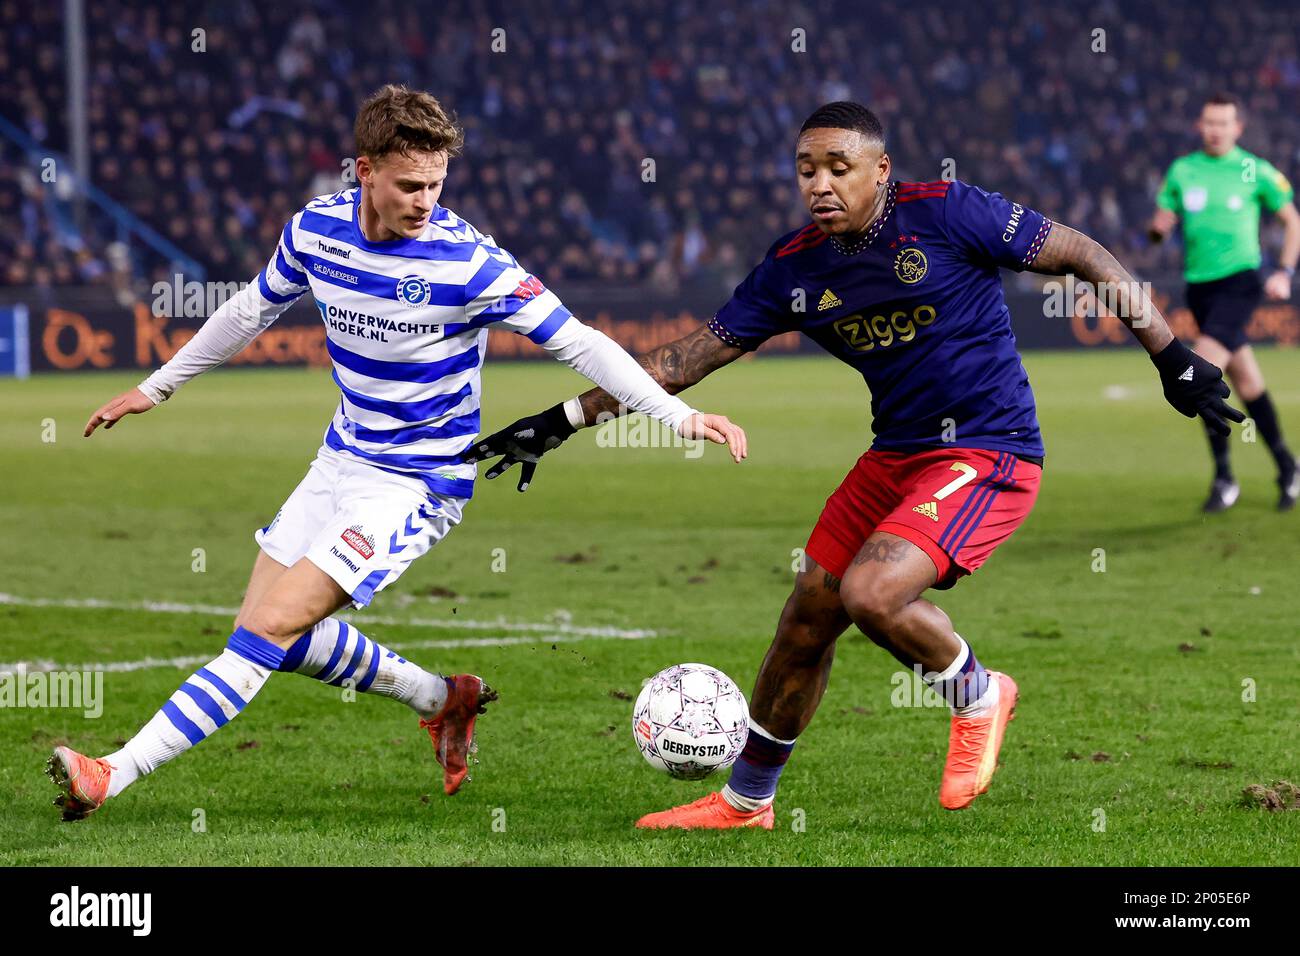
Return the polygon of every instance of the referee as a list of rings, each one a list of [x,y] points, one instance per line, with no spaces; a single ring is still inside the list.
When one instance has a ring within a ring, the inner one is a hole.
[[[1289,299],[1300,250],[1300,221],[1289,182],[1273,165],[1236,145],[1244,127],[1238,100],[1230,94],[1216,94],[1204,103],[1197,126],[1204,148],[1174,160],[1160,190],[1149,236],[1157,243],[1167,237],[1181,217],[1185,248],[1186,300],[1200,331],[1194,349],[1199,355],[1225,370],[1276,462],[1280,489],[1278,510],[1291,510],[1300,494],[1300,477],[1294,457],[1284,442],[1278,418],[1253,351],[1244,330],[1263,293],[1273,300]],[[1232,473],[1229,455],[1229,438],[1207,431],[1215,465],[1215,477],[1203,510],[1212,514],[1232,507],[1241,491]],[[1261,206],[1278,215],[1286,227],[1279,268],[1261,283],[1259,229]]]

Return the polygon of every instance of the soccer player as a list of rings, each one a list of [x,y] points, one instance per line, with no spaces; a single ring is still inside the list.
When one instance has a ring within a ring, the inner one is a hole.
[[[1278,471],[1278,510],[1291,510],[1300,496],[1300,477],[1295,458],[1285,443],[1275,407],[1267,391],[1263,374],[1244,332],[1262,293],[1272,300],[1288,300],[1300,250],[1300,216],[1293,202],[1293,190],[1285,177],[1269,163],[1236,145],[1244,127],[1239,100],[1228,94],[1216,94],[1204,103],[1197,125],[1204,148],[1174,160],[1157,197],[1157,209],[1148,234],[1157,243],[1169,235],[1181,218],[1185,249],[1186,300],[1200,331],[1194,351],[1225,370],[1273,457]],[[1216,472],[1203,510],[1209,514],[1224,511],[1237,502],[1241,490],[1232,473],[1228,437],[1213,430],[1207,430]],[[1259,227],[1261,206],[1274,213],[1284,222],[1285,232],[1279,267],[1261,285]]]
[[[921,595],[929,588],[946,589],[977,568],[1023,523],[1037,495],[1044,452],[1030,387],[1016,347],[998,272],[1000,267],[1057,275],[1072,273],[1115,293],[1124,320],[1154,361],[1170,404],[1187,416],[1201,415],[1216,430],[1245,417],[1222,400],[1229,394],[1219,369],[1174,339],[1163,318],[1122,266],[1096,241],[1017,203],[962,182],[895,183],[878,118],[858,103],[834,102],[817,109],[800,130],[795,153],[798,186],[813,223],[780,238],[707,325],[642,357],[641,362],[669,392],[678,393],[777,334],[797,329],[861,373],[871,392],[875,440],[826,503],[752,691],[749,740],[723,790],[684,806],[644,816],[639,828],[773,827],[772,804],[783,768],[827,687],[837,637],[852,623],[944,695],[952,710],[948,753],[938,794],[942,807],[960,810],[988,789],[1019,690],[1012,677],[986,669],[943,611]],[[504,456],[487,472],[490,478],[520,460],[531,463],[582,425],[622,411],[617,397],[595,390],[507,427],[477,445],[468,457]]]
[[[176,356],[137,387],[104,404],[87,422],[85,435],[157,406],[188,380],[234,356],[309,289],[326,325],[328,351],[342,399],[309,471],[270,523],[254,534],[260,549],[227,649],[195,672],[123,748],[96,760],[60,746],[48,761],[66,820],[82,819],[139,778],[208,737],[238,715],[275,671],[297,672],[323,682],[397,699],[416,711],[444,770],[444,790],[452,795],[466,778],[476,717],[496,695],[477,675],[432,673],[398,655],[332,614],[349,605],[361,609],[458,524],[472,491],[476,468],[460,458],[479,432],[480,374],[490,328],[508,329],[526,336],[624,401],[688,437],[729,444],[737,462],[745,455],[745,434],[723,416],[701,415],[665,391],[615,342],[574,318],[554,295],[493,241],[439,203],[450,157],[460,151],[462,132],[432,95],[387,85],[363,103],[355,122],[359,186],[311,201],[286,224],[274,255],[253,283],[221,306]]]

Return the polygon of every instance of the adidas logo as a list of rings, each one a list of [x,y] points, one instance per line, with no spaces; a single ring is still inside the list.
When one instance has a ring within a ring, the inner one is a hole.
[[[1178,380],[1183,381],[1187,381],[1189,382],[1193,380],[1193,366],[1189,365],[1185,371],[1178,377]]]
[[[828,288],[824,292],[819,302],[818,312],[837,307],[843,304],[841,300]]]
[[[920,505],[915,506],[912,510],[917,513],[929,518],[937,523],[938,519],[936,502],[928,501]]]

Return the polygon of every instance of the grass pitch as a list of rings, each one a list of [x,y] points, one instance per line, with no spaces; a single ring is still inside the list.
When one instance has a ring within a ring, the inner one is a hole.
[[[855,631],[842,638],[827,697],[783,776],[775,832],[636,833],[636,816],[702,795],[724,778],[683,784],[651,771],[632,744],[629,711],[641,680],[668,664],[695,659],[723,668],[748,692],[791,584],[792,549],[802,546],[826,498],[868,443],[868,393],[852,371],[826,358],[756,359],[727,368],[689,393],[695,406],[727,413],[750,432],[751,460],[735,467],[718,447],[691,461],[680,448],[604,448],[586,431],[546,459],[525,496],[508,479],[482,483],[461,527],[354,619],[363,631],[431,668],[482,673],[502,694],[478,731],[482,762],[461,795],[445,799],[426,737],[407,708],[379,698],[343,701],[338,690],[295,675],[276,675],[236,721],[79,824],[60,824],[42,764],[57,741],[100,755],[130,736],[193,669],[162,666],[106,672],[101,717],[66,708],[0,708],[0,864],[496,864],[1239,865],[1300,863],[1300,814],[1241,807],[1243,787],[1299,778],[1300,671],[1295,570],[1300,514],[1277,516],[1271,464],[1262,444],[1233,446],[1244,495],[1233,511],[1208,520],[1197,512],[1210,475],[1201,429],[1165,405],[1151,364],[1136,352],[1028,355],[1049,452],[1042,492],[1030,520],[976,576],[935,597],[987,664],[1015,675],[1023,693],[991,792],[962,814],[941,811],[936,798],[949,724],[943,708],[895,707],[897,663]],[[159,409],[84,441],[79,432],[92,409],[139,378],[133,374],[62,375],[1,382],[0,659],[80,665],[217,654],[256,553],[251,531],[266,524],[306,470],[337,398],[325,371],[211,372]],[[584,383],[559,365],[490,365],[484,374],[486,430],[574,394]],[[1300,352],[1277,350],[1261,354],[1284,422],[1300,442]]]

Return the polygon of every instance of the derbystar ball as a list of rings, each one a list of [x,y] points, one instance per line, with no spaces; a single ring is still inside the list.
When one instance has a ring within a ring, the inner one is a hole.
[[[748,734],[748,711],[745,698],[733,681],[719,670],[700,663],[686,663],[666,668],[646,682],[635,703],[632,718],[634,739],[643,756],[654,767],[680,779],[700,779],[733,763],[744,748]]]

